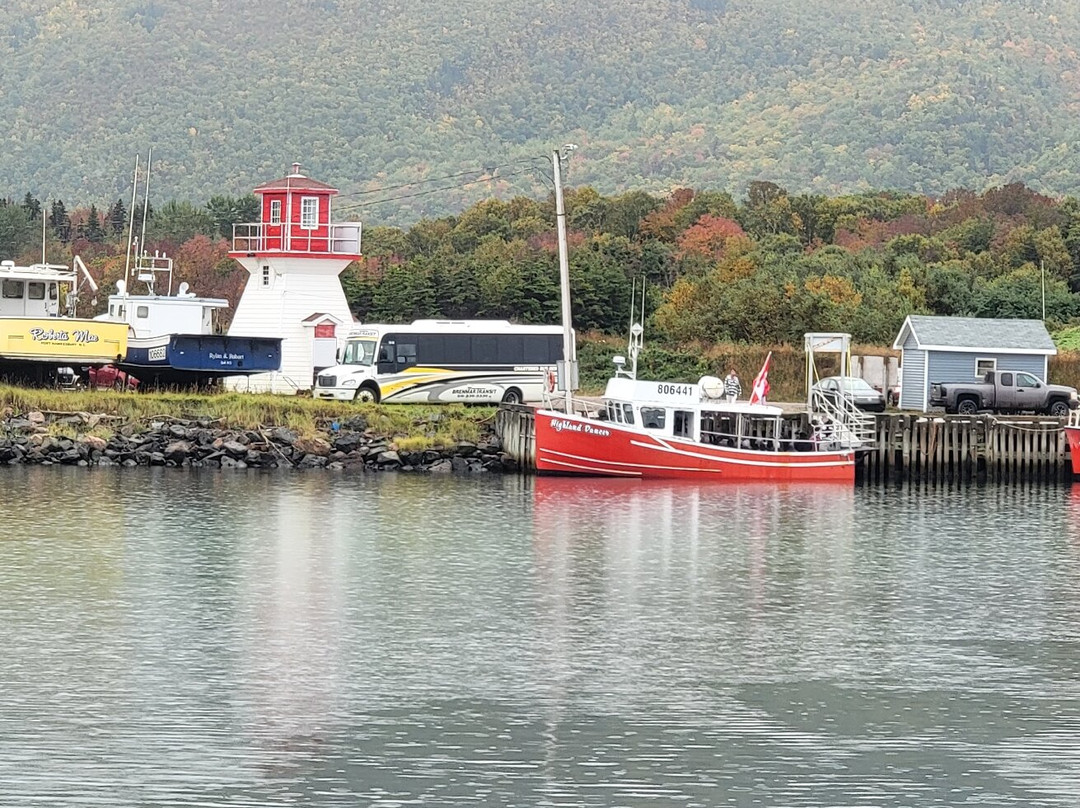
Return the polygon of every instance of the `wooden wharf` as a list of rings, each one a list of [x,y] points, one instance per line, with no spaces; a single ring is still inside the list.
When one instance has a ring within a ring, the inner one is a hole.
[[[888,412],[875,415],[875,437],[872,443],[859,451],[860,461],[857,467],[857,479],[867,484],[884,484],[896,482],[920,482],[940,484],[989,483],[1020,484],[1069,482],[1072,478],[1071,460],[1063,427],[1066,419],[1044,416],[979,414],[971,416],[932,413]],[[527,472],[535,470],[534,420],[532,407],[518,405],[502,405],[497,414],[494,425],[504,450]],[[805,430],[809,417],[806,411],[784,413],[795,431]]]

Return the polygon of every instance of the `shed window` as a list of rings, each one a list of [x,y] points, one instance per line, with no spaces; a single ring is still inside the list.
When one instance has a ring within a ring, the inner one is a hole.
[[[976,358],[975,365],[975,374],[978,379],[984,378],[987,372],[991,372],[996,371],[996,364],[997,360],[994,358]]]
[[[301,214],[300,227],[303,229],[314,230],[318,225],[319,201],[318,197],[303,197],[301,201]]]
[[[282,205],[281,200],[271,200],[270,207],[269,222],[272,224],[281,224],[281,215]]]

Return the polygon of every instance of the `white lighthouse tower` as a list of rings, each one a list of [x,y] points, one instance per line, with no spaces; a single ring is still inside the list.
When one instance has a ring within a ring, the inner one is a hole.
[[[336,349],[353,321],[339,277],[349,263],[360,258],[361,223],[332,223],[331,202],[338,189],[302,175],[299,164],[293,164],[291,174],[253,189],[261,199],[260,222],[235,225],[231,254],[250,274],[230,326],[229,335],[282,337],[282,357],[280,371],[226,379],[231,389],[292,393],[312,388],[316,370],[336,364]]]

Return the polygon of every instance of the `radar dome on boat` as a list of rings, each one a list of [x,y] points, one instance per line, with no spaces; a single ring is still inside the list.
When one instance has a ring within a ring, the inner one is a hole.
[[[117,294],[124,295],[126,292],[126,282],[122,279],[116,281]]]
[[[708,398],[717,399],[721,398],[724,393],[724,383],[720,378],[707,375],[700,378],[698,384],[703,395]]]

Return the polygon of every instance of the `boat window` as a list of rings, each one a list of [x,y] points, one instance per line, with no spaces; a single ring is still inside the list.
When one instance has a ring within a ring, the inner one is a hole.
[[[24,288],[23,281],[19,280],[4,279],[2,286],[2,296],[6,299],[22,299]]]
[[[148,318],[148,306],[142,305],[137,306],[136,313],[136,317],[142,319]]]
[[[49,283],[49,299],[55,302],[58,298],[58,285],[55,283]]]
[[[648,429],[663,429],[665,426],[666,412],[665,408],[641,407],[641,413],[642,425]]]
[[[692,438],[693,425],[693,413],[688,411],[675,410],[673,420],[673,435],[680,437]]]
[[[629,425],[633,425],[635,422],[632,405],[628,403],[623,403],[623,410],[624,422]]]
[[[45,296],[45,282],[28,282],[27,288],[28,294],[28,298],[32,300],[44,300]]]

